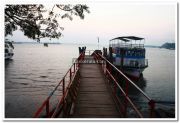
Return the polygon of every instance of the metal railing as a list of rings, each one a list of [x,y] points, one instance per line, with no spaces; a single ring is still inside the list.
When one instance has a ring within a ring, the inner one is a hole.
[[[94,50],[86,50],[85,53],[85,55],[89,55],[89,56],[93,54]]]
[[[45,100],[35,113],[33,117],[35,118],[40,117],[56,117],[62,113],[63,112],[64,117],[66,113],[65,108],[68,108],[64,106],[67,105],[67,100],[66,101],[69,92],[69,94],[71,99],[72,99],[71,104],[74,99],[76,95],[77,97],[77,90],[74,86],[72,90],[71,86],[74,84],[73,82],[78,73],[80,65],[79,62],[80,61],[84,59],[84,53],[80,54],[76,61],[73,64],[69,69],[62,79],[56,86],[54,89]],[[62,95],[60,98],[58,104],[54,106],[55,105],[50,105],[50,101],[54,95],[56,91],[58,91],[61,86],[61,90],[62,89],[59,93],[63,94]],[[44,115],[44,111],[45,109],[45,113]],[[76,81],[78,81],[77,79]],[[51,110],[50,108],[51,106]]]
[[[78,58],[73,64],[62,79],[54,89],[45,100],[35,113],[33,118],[42,117],[49,117],[47,118],[54,117],[66,117],[70,115],[73,110],[74,105],[76,97],[77,97],[79,81],[80,76],[79,78],[78,74],[79,70],[81,61],[83,61],[84,60],[85,52],[81,54]],[[137,107],[132,101],[128,95],[129,88],[130,84],[140,92],[148,101],[148,103],[150,111],[150,117],[154,117],[153,116],[155,105],[155,101],[153,100],[145,93],[132,81],[111,63],[105,58],[100,54],[96,54],[94,51],[93,55],[95,59],[96,63],[102,64],[102,68],[109,82],[111,89],[112,87],[114,99],[116,100],[117,104],[118,105],[123,117],[127,117],[127,113],[129,106],[135,111],[138,117],[143,117],[142,113],[141,113]],[[58,98],[58,102],[56,105],[52,105],[50,102],[52,99],[52,97],[58,90],[60,86],[62,90],[57,93],[63,93],[61,94],[63,95]],[[120,84],[119,80],[117,79],[120,74],[125,80],[125,87],[123,88]],[[124,99],[120,98],[117,92],[120,91]],[[116,76],[112,74],[113,70],[116,71],[117,75],[118,76]]]
[[[119,111],[122,113],[123,117],[127,117],[127,112],[128,104],[129,104],[131,108],[135,111],[138,117],[142,118],[143,116],[139,109],[137,107],[133,102],[128,95],[129,90],[129,86],[131,85],[145,97],[146,100],[147,98],[149,109],[149,117],[154,117],[155,101],[153,100],[144,92],[131,80],[121,71],[117,68],[104,57],[100,54],[98,54],[94,53],[94,56],[97,61],[97,63],[100,63],[102,66],[103,71],[109,81],[109,84],[111,84],[112,92],[113,90],[113,95],[115,99],[118,104],[117,104],[119,107]],[[121,76],[125,82],[124,89],[122,86],[122,80],[121,83],[118,79],[119,76]],[[124,102],[121,101],[123,101],[121,97],[121,100],[119,95],[118,97],[118,91],[120,91],[122,95],[120,96],[123,97],[124,97]],[[113,71],[115,71],[116,75],[112,75]],[[99,62],[100,61],[104,60],[103,61],[105,62]]]

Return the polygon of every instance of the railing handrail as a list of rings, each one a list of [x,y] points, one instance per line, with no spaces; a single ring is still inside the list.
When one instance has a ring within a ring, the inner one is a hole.
[[[99,60],[104,60],[105,62],[106,65],[105,66],[108,64],[108,67],[110,64],[111,68],[111,71],[113,67],[119,74],[120,74],[125,78],[127,86],[126,84],[126,90],[124,91],[121,86],[120,86],[118,82],[106,67],[104,68],[104,65],[102,64],[103,69],[105,69],[106,72],[104,72],[109,74],[107,75],[109,75],[111,79],[113,79],[114,82],[117,88],[118,87],[120,89],[123,94],[123,95],[125,98],[131,105],[134,110],[138,115],[139,117],[143,117],[142,113],[140,113],[140,112],[131,100],[128,95],[128,83],[131,83],[144,97],[148,100],[148,104],[150,107],[150,117],[153,117],[153,112],[155,108],[155,101],[153,100],[144,92],[130,79],[120,70],[117,68],[110,62],[104,57],[100,54],[98,52],[98,56],[94,51],[95,57],[96,55],[95,59],[98,60],[98,63],[104,63],[104,62],[99,62]],[[118,98],[116,94],[114,94],[115,97],[120,104],[120,102],[118,100]],[[125,107],[128,105],[125,103],[126,106]],[[113,91],[116,92],[116,90]],[[125,115],[126,117],[126,112]]]
[[[71,69],[72,69],[75,64],[79,62],[77,62],[84,54],[85,53],[81,53],[79,56],[74,62],[63,77],[62,78],[53,90],[45,100],[35,113],[34,116],[36,118],[39,116],[43,109],[43,107],[44,109],[46,105],[49,100],[50,100],[54,93],[57,89],[63,82],[66,77]],[[64,95],[63,94],[60,100],[61,101]],[[77,73],[78,68],[76,71]],[[75,75],[74,73],[73,75]]]
[[[146,97],[149,101],[152,100],[149,96],[140,89],[135,83],[131,80],[120,70],[116,67],[110,62],[100,54],[98,52],[99,57],[100,55],[102,59],[103,58],[107,63],[108,61],[108,65],[109,64],[115,69],[127,80],[138,90]],[[96,52],[95,54],[97,55]]]
[[[65,90],[65,92],[63,96],[59,101],[54,111],[54,112],[51,117],[53,117],[51,118],[55,117],[56,114],[58,110],[58,108],[60,105],[60,103],[61,105],[65,96],[66,98],[67,92],[69,90]],[[71,80],[68,84],[67,88],[69,88],[69,87],[72,82]],[[73,74],[76,75],[76,74],[77,73]],[[73,78],[75,77],[74,75]],[[76,70],[76,72],[77,72],[77,71]],[[63,77],[63,79],[64,79],[64,78]],[[72,78],[72,80],[73,80],[73,79]]]
[[[64,76],[55,87],[54,89],[49,95],[38,109],[35,114],[34,117],[39,117],[44,108],[46,108],[46,115],[49,117],[55,117],[57,113],[58,109],[59,106],[64,105],[64,98],[66,97],[69,90],[68,89],[70,86],[75,77],[77,72],[79,69],[79,61],[84,59],[85,52],[84,52],[79,55],[79,56],[74,62],[68,70]],[[104,57],[101,54],[97,53],[94,52],[95,55],[101,59],[103,59],[107,63],[113,67],[111,68],[113,68],[118,72],[130,83],[139,91],[149,100],[149,102],[148,104],[153,107],[154,101],[145,93],[131,80],[120,70],[118,69]],[[49,110],[49,102],[51,98],[57,89],[61,84],[63,87],[63,94],[61,98],[59,100],[57,104],[53,109],[51,113]],[[108,71],[112,79],[113,79],[116,85],[121,91],[127,100],[131,105],[132,107],[137,113],[139,117],[143,117],[139,110],[137,108],[133,103],[129,97],[119,84],[117,80],[111,74],[108,69],[106,69],[107,73]],[[65,88],[65,79],[68,75],[69,72],[70,74],[70,78]],[[74,72],[72,72],[72,68],[74,67]],[[91,51],[93,51],[92,49]]]
[[[94,50],[87,50],[84,52],[91,51],[96,51]]]
[[[133,103],[129,97],[129,96],[126,95],[126,94],[119,84],[116,80],[110,73],[107,69],[107,73],[108,72],[115,83],[124,95],[125,97],[129,102],[134,109],[141,118],[144,117],[142,115]]]

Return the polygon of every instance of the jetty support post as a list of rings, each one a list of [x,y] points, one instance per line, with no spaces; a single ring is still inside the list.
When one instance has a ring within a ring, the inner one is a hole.
[[[46,102],[46,115],[48,119],[50,116],[50,115],[49,111],[50,113],[49,108],[49,98]]]
[[[62,84],[63,96],[62,98],[63,102],[63,117],[65,114],[64,115],[65,109],[65,78],[63,78],[63,86]]]
[[[102,59],[102,64],[103,72],[106,76],[106,61]]]
[[[155,101],[154,100],[150,100],[148,103],[150,112],[150,117],[153,118],[154,116],[155,105]]]
[[[112,47],[109,47],[110,58],[109,59],[110,62],[113,63],[113,57],[112,53],[113,53]]]
[[[82,58],[82,54],[81,54],[77,61],[77,66],[75,67],[79,68],[80,66],[80,61]]]
[[[70,83],[72,79],[72,71],[70,67],[69,71],[70,70],[69,72],[70,76],[70,81],[69,79]]]
[[[74,70],[73,72],[75,73],[75,72],[76,68],[75,70],[76,64],[74,63],[73,62]]]
[[[126,93],[125,98],[125,102],[124,113],[124,117],[127,117],[127,113],[128,101],[127,99],[129,90],[129,82],[126,78],[125,80],[125,95]]]

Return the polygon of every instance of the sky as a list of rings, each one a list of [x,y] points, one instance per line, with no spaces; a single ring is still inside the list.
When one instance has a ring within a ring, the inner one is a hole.
[[[90,13],[85,13],[85,17],[83,20],[78,17],[74,17],[72,21],[66,19],[60,20],[62,28],[63,26],[65,31],[62,31],[63,36],[59,39],[51,40],[52,42],[69,43],[97,44],[97,38],[99,37],[100,41],[100,45],[107,45],[110,39],[121,36],[136,36],[145,38],[145,45],[154,45],[159,46],[166,42],[175,42],[176,26],[176,3],[152,2],[112,2],[89,2],[85,4],[89,7]],[[22,32],[18,31],[13,33],[13,37],[9,37],[13,40],[17,42],[21,41],[25,41],[29,42],[34,40],[29,39],[24,36]],[[50,41],[49,39],[45,39],[41,42],[46,42]]]

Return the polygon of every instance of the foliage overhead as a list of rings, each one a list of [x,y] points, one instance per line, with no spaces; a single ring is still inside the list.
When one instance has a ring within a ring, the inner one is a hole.
[[[69,5],[58,4],[54,5],[51,10],[45,9],[47,8],[43,5],[39,4],[27,4],[23,5],[6,5],[5,8],[5,36],[10,35],[12,35],[12,32],[19,29],[23,32],[25,33],[23,34],[29,38],[39,41],[40,41],[41,38],[58,38],[62,36],[61,32],[64,28],[60,26],[59,20],[64,18],[68,18],[72,20],[74,15],[78,16],[82,19],[84,19],[84,14],[85,12],[89,13],[88,6],[79,4],[75,5],[73,5],[67,4]]]

